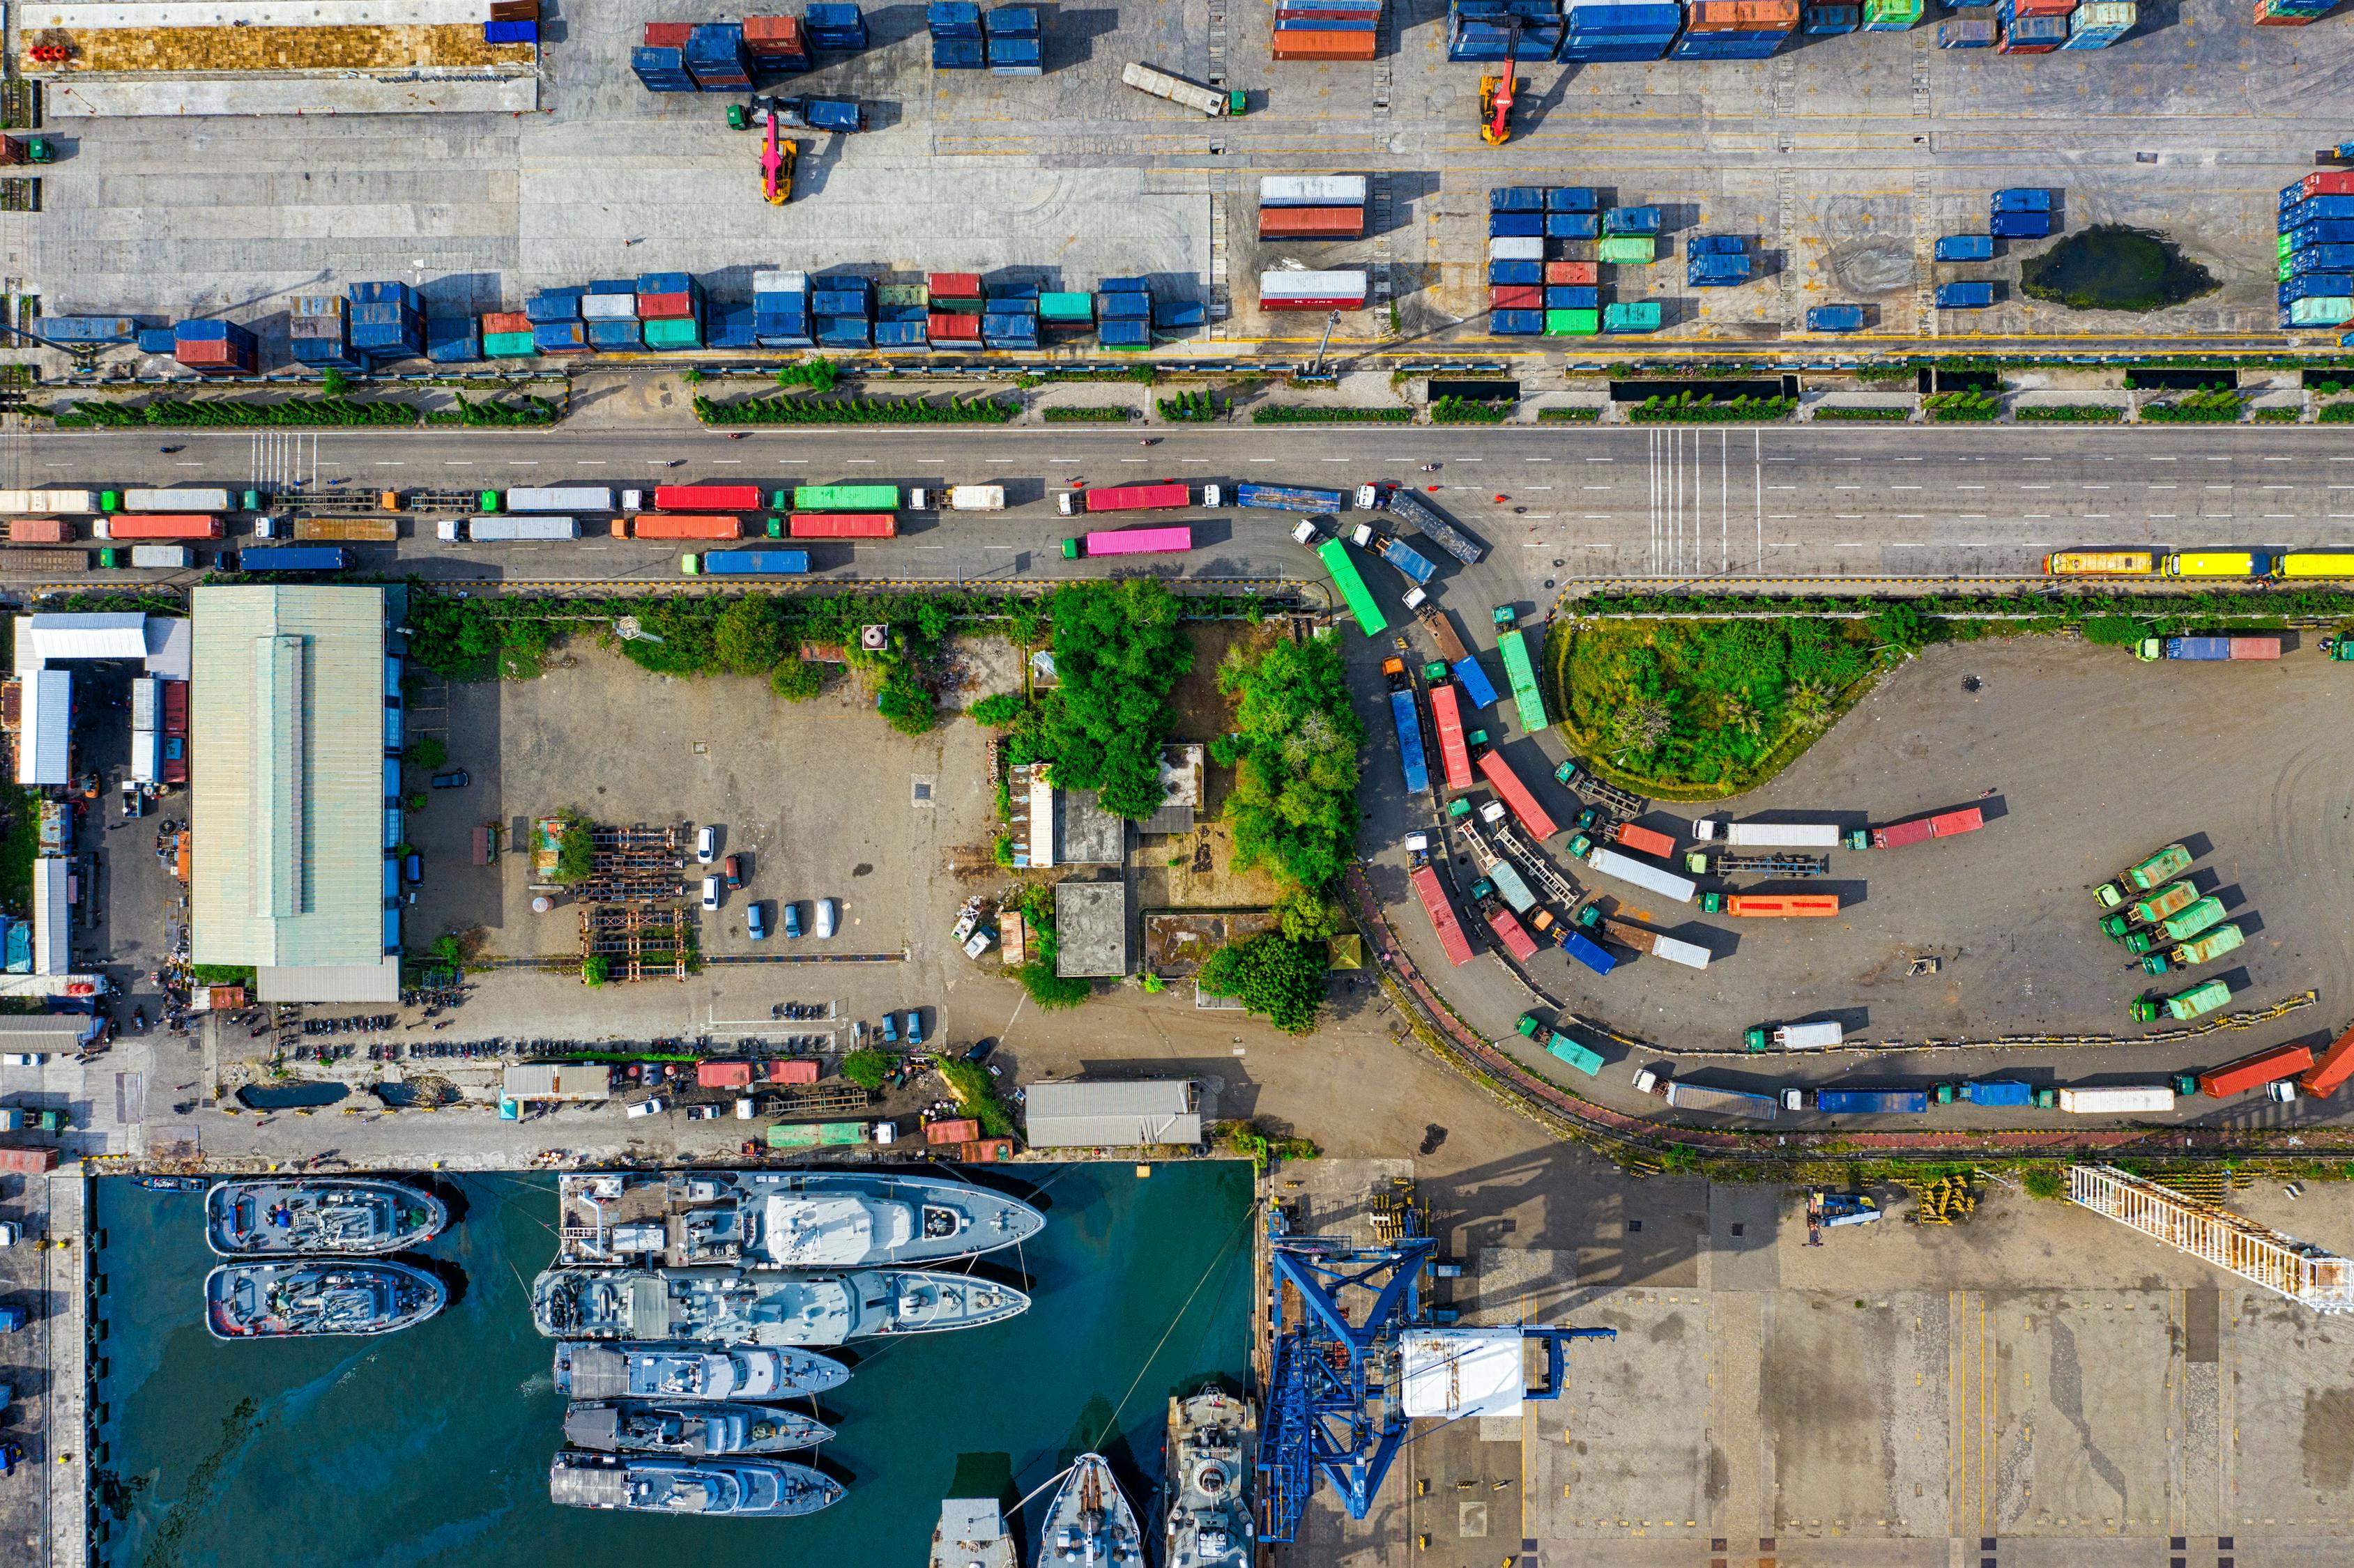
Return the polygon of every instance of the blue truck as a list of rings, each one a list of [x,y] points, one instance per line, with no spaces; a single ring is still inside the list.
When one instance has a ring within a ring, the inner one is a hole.
[[[1994,302],[1994,285],[1988,281],[1961,281],[1937,285],[1935,296],[1935,307],[1943,310],[1978,309],[1992,307]]]
[[[1398,740],[1405,789],[1409,794],[1428,793],[1429,781],[1419,721],[1410,681],[1402,661],[1394,657],[1385,662],[1383,668],[1388,683],[1390,706]]]
[[[1999,211],[1991,215],[1989,226],[1993,237],[2014,238],[2041,238],[2051,234],[2051,218],[2048,212]]]
[[[1964,261],[1991,260],[1993,253],[1992,237],[1988,235],[1950,235],[1938,238],[1935,242],[1934,260],[1937,261]]]
[[[298,545],[282,546],[249,546],[236,553],[235,570],[244,573],[307,573],[335,572],[348,569],[354,561],[352,552],[341,546]]]
[[[1851,304],[1810,307],[1805,315],[1808,331],[1829,333],[1844,333],[1859,331],[1866,325],[1864,307]]]
[[[1887,1088],[1822,1089],[1811,1092],[1796,1088],[1783,1090],[1783,1107],[1794,1110],[1810,1108],[1826,1115],[1922,1114],[1927,1110],[1929,1100],[1926,1091]]]
[[[810,570],[810,556],[806,550],[749,549],[683,554],[680,558],[682,575],[774,577],[804,575]]]
[[[1564,951],[1598,975],[1608,975],[1617,966],[1617,960],[1607,950],[1577,931],[1565,929],[1562,935],[1560,944]]]
[[[1312,514],[1341,512],[1347,502],[1342,492],[1302,487],[1244,483],[1236,486],[1236,505],[1248,509],[1265,509]]]
[[[2031,1107],[2036,1103],[2033,1086],[2024,1082],[1998,1080],[1940,1085],[1936,1091],[1937,1104],[1949,1104],[1958,1100],[1963,1103],[1993,1107]]]
[[[1449,669],[1474,709],[1483,709],[1495,705],[1498,700],[1498,694],[1487,677],[1476,656],[1471,655],[1453,664]]]
[[[1416,587],[1426,585],[1435,574],[1436,568],[1433,563],[1396,539],[1376,535],[1370,526],[1360,524],[1352,532],[1353,542],[1361,548],[1375,554],[1399,570]]]
[[[2010,212],[2049,213],[2052,209],[2051,191],[2041,188],[2015,187],[1999,190],[1993,193],[1990,203],[1990,210],[1997,213]]]

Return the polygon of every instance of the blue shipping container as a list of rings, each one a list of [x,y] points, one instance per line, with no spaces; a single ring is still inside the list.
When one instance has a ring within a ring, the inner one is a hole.
[[[817,323],[817,341],[822,346],[854,347],[872,346],[872,326],[864,317],[822,318]]]
[[[911,321],[893,321],[878,322],[874,328],[875,346],[889,348],[918,348],[926,346],[926,322],[919,317]]]
[[[1148,345],[1151,338],[1149,320],[1131,318],[1121,320],[1106,320],[1099,324],[1097,334],[1100,343],[1107,347],[1139,347]]]
[[[1814,1108],[1825,1114],[1920,1114],[1926,1111],[1928,1103],[1925,1091],[1896,1089],[1822,1089],[1816,1093]]]
[[[532,20],[513,21],[489,21],[484,24],[484,40],[487,45],[516,44],[521,43],[536,44],[538,22]]]
[[[588,341],[592,348],[603,351],[641,349],[643,345],[642,324],[633,318],[614,320],[596,320],[586,323]]]
[[[1547,287],[1544,291],[1544,305],[1547,310],[1591,310],[1599,308],[1599,288],[1595,286],[1566,285]]]
[[[581,318],[580,302],[585,291],[576,288],[541,291],[526,296],[525,314],[534,323],[576,321]]]
[[[2292,230],[2310,222],[2327,219],[2354,218],[2354,195],[2335,195],[2326,194],[2307,198],[2285,211],[2280,228]]]
[[[934,69],[981,69],[986,66],[985,45],[981,38],[957,38],[935,37],[932,41],[932,65]]]
[[[1841,333],[1861,330],[1865,324],[1864,308],[1857,305],[1829,305],[1808,308],[1806,320],[1808,329],[1815,332]]]
[[[590,346],[584,323],[577,321],[535,323],[533,332],[535,347],[541,353],[577,353],[588,351]]]
[[[959,0],[935,0],[926,7],[928,31],[936,37],[978,38],[982,36],[981,15],[978,5]]]
[[[1171,329],[1199,327],[1206,323],[1206,309],[1202,303],[1193,302],[1156,302],[1151,319],[1155,328]]]
[[[1991,214],[1990,227],[1993,237],[2038,238],[2048,236],[2051,231],[2051,217],[2047,212],[2027,212],[2007,211]]]
[[[1990,307],[1994,302],[1993,283],[1982,281],[1965,281],[1939,285],[1935,291],[1935,304],[1937,309],[1972,309]]]
[[[139,353],[153,355],[169,355],[173,350],[173,331],[168,327],[154,329],[141,329],[136,335],[136,346]]]
[[[1593,213],[1598,209],[1598,193],[1591,187],[1556,187],[1545,191],[1544,207],[1548,213]]]
[[[1594,238],[1598,235],[1600,220],[1598,214],[1591,212],[1548,212],[1544,220],[1544,237],[1549,238],[1575,239]]]
[[[1995,212],[2048,212],[2052,209],[2051,192],[2046,188],[2015,187],[1995,191],[1991,199],[1991,210]]]
[[[117,344],[133,343],[140,333],[135,319],[128,316],[60,315],[36,318],[36,330],[39,335],[52,342],[90,344]]]
[[[1855,31],[1861,23],[1861,6],[1841,5],[1808,6],[1802,13],[1802,30],[1809,36],[1840,36]]]
[[[479,325],[474,317],[428,318],[425,332],[428,359],[437,363],[461,363],[479,359]]]
[[[1564,951],[1598,975],[1608,975],[1617,966],[1617,961],[1609,952],[1577,931],[1564,930],[1560,944]]]
[[[1655,207],[1613,207],[1604,213],[1603,233],[1612,236],[1631,236],[1658,235],[1660,226],[1660,211]]]
[[[1037,38],[1042,36],[1040,12],[1034,5],[998,6],[988,14],[986,20],[987,32],[992,37]]]
[[[1139,293],[1121,293],[1118,294],[1098,294],[1097,303],[1097,313],[1099,320],[1132,319],[1137,320],[1149,320],[1151,313],[1151,302],[1149,295]]]
[[[1963,1084],[1960,1096],[1966,1103],[1987,1107],[2024,1107],[2033,1105],[2033,1087],[2024,1082],[2008,1081],[1987,1081]]]
[[[2300,226],[2292,231],[2290,236],[2293,249],[2303,249],[2324,244],[2354,243],[2354,220],[2323,220]]]
[[[1542,212],[1544,208],[1544,195],[1540,187],[1490,187],[1490,212]]]
[[[1489,281],[1491,286],[1542,286],[1543,280],[1543,263],[1537,261],[1511,261],[1499,260],[1489,263]]]
[[[1490,215],[1489,228],[1490,238],[1535,238],[1543,236],[1544,215],[1539,212],[1497,212]]]
[[[1934,260],[1939,261],[1962,261],[1989,260],[1993,254],[1992,237],[1986,235],[1954,235],[1940,237],[1935,240],[1933,252]]]
[[[1450,671],[1463,695],[1476,711],[1494,706],[1499,699],[1497,691],[1487,676],[1476,655],[1470,655],[1450,666]]]
[[[396,304],[413,312],[422,312],[423,300],[415,288],[404,282],[382,281],[355,283],[347,288],[347,300],[355,304]]]

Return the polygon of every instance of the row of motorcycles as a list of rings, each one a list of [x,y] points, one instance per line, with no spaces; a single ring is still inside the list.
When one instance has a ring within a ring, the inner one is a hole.
[[[794,1001],[771,1004],[771,1019],[785,1021],[805,1021],[831,1019],[833,1015],[832,1002],[809,1003]]]

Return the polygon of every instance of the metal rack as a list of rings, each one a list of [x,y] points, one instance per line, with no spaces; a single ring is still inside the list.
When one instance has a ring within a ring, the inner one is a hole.
[[[2074,1165],[2068,1171],[2071,1200],[2215,1266],[2320,1312],[2354,1312],[2354,1263],[2288,1236],[2239,1214],[2106,1166]]]

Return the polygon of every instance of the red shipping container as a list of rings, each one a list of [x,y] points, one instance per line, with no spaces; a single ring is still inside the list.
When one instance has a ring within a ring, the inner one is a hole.
[[[896,536],[896,514],[822,514],[796,513],[789,516],[789,536],[795,539],[829,538],[892,538]]]
[[[1696,0],[1687,9],[1687,28],[1693,32],[1795,30],[1800,21],[1798,0]],[[2052,0],[2016,0],[2023,15],[2029,4],[2050,4]],[[2078,0],[2063,0],[2071,10]]]
[[[210,514],[117,514],[100,520],[99,536],[114,541],[166,540],[206,540],[221,538],[225,533],[220,517]]]
[[[813,1059],[801,1058],[790,1060],[773,1060],[768,1065],[768,1083],[778,1085],[804,1085],[817,1083],[819,1076],[819,1065]]]
[[[699,1087],[748,1087],[754,1082],[753,1064],[747,1061],[733,1060],[729,1061],[705,1061],[697,1064],[696,1083]]]
[[[930,343],[936,345],[948,341],[979,341],[982,337],[981,319],[979,315],[934,312],[928,316],[928,335]]]
[[[1669,835],[1631,823],[1623,823],[1617,832],[1617,842],[1630,849],[1663,859],[1672,859],[1676,841]]]
[[[2200,1091],[2211,1097],[2224,1098],[2305,1071],[2315,1065],[2311,1049],[2302,1044],[2287,1044],[2260,1052],[2199,1075]]]
[[[1369,61],[1375,58],[1376,35],[1370,32],[1329,32],[1300,30],[1278,30],[1273,36],[1271,58],[1276,60]]]
[[[1262,295],[1260,305],[1263,312],[1297,311],[1328,312],[1363,310],[1366,304],[1363,296],[1299,297],[1270,297]]]
[[[928,294],[935,302],[945,300],[981,300],[983,296],[982,280],[979,274],[967,272],[934,272],[928,275]]]
[[[73,541],[72,524],[69,521],[54,518],[18,517],[8,520],[7,530],[8,542],[12,544],[63,544]]]
[[[1083,506],[1088,514],[1182,508],[1192,504],[1191,487],[1182,483],[1157,484],[1118,486],[1100,486],[1083,492]]]
[[[695,314],[692,293],[680,292],[668,294],[637,294],[636,299],[639,320],[693,318]]]
[[[2316,172],[2306,175],[2301,183],[2304,196],[2354,194],[2354,168]]]
[[[187,682],[174,680],[165,682],[162,689],[164,721],[164,734],[168,736],[185,736],[187,732]]]
[[[34,1174],[48,1172],[56,1169],[58,1160],[58,1150],[54,1148],[35,1148],[13,1146],[0,1146],[0,1171]]]
[[[2281,642],[2277,636],[2263,637],[2234,637],[2228,639],[2230,659],[2233,661],[2262,660],[2278,660],[2281,656]]]
[[[1012,1139],[1001,1138],[966,1142],[960,1150],[960,1159],[966,1163],[992,1163],[1009,1160],[1013,1158],[1013,1147]]]
[[[644,25],[643,47],[684,48],[693,30],[693,24],[680,23],[649,22]]]
[[[980,1139],[981,1128],[978,1120],[970,1118],[955,1118],[932,1122],[926,1127],[927,1143],[934,1145],[955,1144],[960,1145]]]
[[[1544,264],[1544,281],[1547,286],[1594,286],[1598,284],[1598,263],[1589,260],[1548,262]]]
[[[686,540],[710,539],[730,540],[743,537],[741,517],[731,515],[666,514],[642,514],[634,520],[633,535],[641,539]]]
[[[2317,1064],[2299,1077],[2299,1085],[2306,1094],[2317,1097],[2325,1097],[2330,1095],[2350,1076],[2354,1076],[2354,1027],[2349,1027],[2327,1049]]]
[[[1543,308],[1543,288],[1534,285],[1501,285],[1490,288],[1490,310],[1540,310]]]
[[[175,343],[174,356],[176,362],[192,368],[207,369],[228,369],[251,368],[251,353],[226,341],[192,341]]]
[[[526,314],[520,313],[489,313],[482,316],[482,330],[485,336],[493,335],[532,334],[534,324]]]
[[[1259,210],[1259,238],[1361,238],[1364,230],[1364,213],[1363,207],[1264,207]]]
[[[2006,38],[1998,48],[1997,53],[2007,55],[2036,55],[2056,51],[2059,47],[2058,42],[2019,44]]]
[[[1935,837],[1946,837],[1977,831],[1984,826],[1981,808],[1970,807],[1953,811],[1938,814],[1929,819],[1930,834]]]
[[[763,503],[762,493],[756,485],[705,485],[658,486],[654,493],[654,506],[658,511],[670,512],[739,510],[758,510]]]

